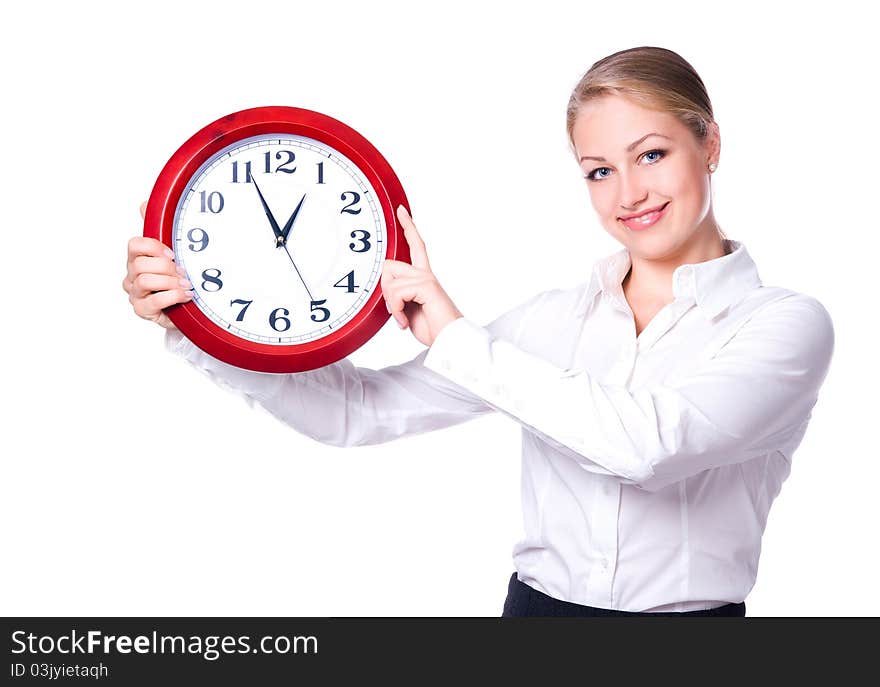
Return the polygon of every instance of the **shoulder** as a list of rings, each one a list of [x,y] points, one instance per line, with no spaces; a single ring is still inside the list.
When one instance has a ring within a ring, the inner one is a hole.
[[[749,319],[759,318],[763,321],[777,320],[784,325],[798,324],[809,327],[810,331],[833,333],[833,323],[830,313],[823,303],[813,296],[782,287],[774,286],[763,286],[753,291],[742,303],[750,313]]]
[[[754,346],[759,354],[779,363],[786,361],[796,364],[807,364],[811,367],[827,368],[833,353],[835,337],[833,321],[829,312],[823,303],[813,296],[781,287],[762,286],[751,293],[742,304],[745,311],[733,340],[740,344]]]

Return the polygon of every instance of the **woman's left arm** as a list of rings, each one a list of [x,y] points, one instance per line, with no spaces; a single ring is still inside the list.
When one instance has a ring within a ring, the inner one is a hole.
[[[416,307],[413,313],[430,321],[423,329],[433,333],[421,341],[430,347],[424,365],[470,391],[568,455],[589,471],[618,477],[620,481],[652,492],[711,468],[742,462],[775,450],[784,450],[799,442],[829,368],[834,346],[834,328],[829,314],[818,300],[802,294],[792,294],[761,309],[713,356],[686,378],[632,391],[622,386],[601,384],[584,370],[559,368],[460,316],[439,285],[421,288],[419,307],[407,301],[417,277],[413,276],[396,291],[390,278],[385,292],[391,308]],[[436,282],[429,269],[416,267],[425,249],[407,214],[414,269],[423,272],[421,282]]]
[[[631,391],[622,386],[601,384],[583,369],[563,370],[505,341],[493,338],[488,331],[461,317],[443,329],[424,360],[424,365],[473,392],[570,455],[587,471],[614,475],[645,490],[655,491],[710,468],[742,462],[775,450],[796,448],[829,368],[834,345],[834,331],[830,315],[818,301],[801,293],[775,302],[754,315],[717,353],[684,379]]]

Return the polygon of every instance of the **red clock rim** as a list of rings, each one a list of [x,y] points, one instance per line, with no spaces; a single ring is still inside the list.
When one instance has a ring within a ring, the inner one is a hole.
[[[409,210],[409,205],[401,184],[389,163],[367,139],[351,127],[325,114],[303,108],[284,106],[262,106],[228,114],[202,128],[183,144],[167,162],[156,181],[145,211],[144,236],[157,239],[173,250],[173,227],[174,215],[181,196],[201,165],[218,151],[240,140],[266,134],[291,134],[305,136],[327,144],[347,157],[361,170],[375,190],[385,220],[387,232],[385,258],[410,262],[409,248],[396,217],[396,208],[401,204]],[[345,357],[364,344],[383,326],[390,316],[382,299],[381,284],[377,284],[368,301],[354,317],[336,331],[318,340],[300,344],[276,345],[250,341],[231,334],[210,320],[193,301],[172,306],[164,311],[184,335],[204,351],[225,362],[242,368],[266,372],[298,372],[322,367]]]

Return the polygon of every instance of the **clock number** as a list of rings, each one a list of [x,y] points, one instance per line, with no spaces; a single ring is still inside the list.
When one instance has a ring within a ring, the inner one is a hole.
[[[286,316],[290,314],[287,308],[279,307],[272,311],[269,317],[270,326],[276,331],[281,332],[287,331],[291,325],[290,320]],[[281,329],[275,324],[283,321],[284,325]],[[284,316],[277,316],[278,311],[282,311]]]
[[[355,209],[351,209],[353,205],[356,205],[360,200],[360,194],[351,190],[350,192],[344,192],[341,196],[341,200],[345,202],[347,194],[351,194],[354,196],[354,200],[343,208],[340,213],[358,214],[361,212],[361,208]]]
[[[334,284],[334,287],[346,288],[348,293],[353,293],[358,286],[354,284],[354,271],[352,270],[346,275]],[[346,280],[346,284],[339,284],[344,279]]]
[[[221,274],[220,270],[216,268],[208,268],[203,271],[201,275],[203,279],[202,285],[202,289],[209,292],[214,292],[218,291],[222,288],[223,284],[219,278]],[[217,274],[209,274],[214,271]],[[209,284],[213,286],[212,288]]]
[[[323,161],[317,163],[318,169],[318,179],[317,183],[319,184],[323,184],[325,183],[323,179]]]
[[[224,200],[222,194],[219,192],[213,192],[208,195],[206,191],[200,191],[201,207],[200,211],[203,213],[209,211],[215,214],[222,211],[224,204]]]
[[[236,321],[242,322],[246,311],[249,306],[253,301],[251,300],[236,299],[231,301],[230,302],[230,306],[237,304],[245,306],[241,310],[236,318]]]
[[[200,228],[192,228],[187,233],[187,237],[192,243],[189,244],[189,249],[195,252],[200,252],[205,249],[209,242],[209,238],[206,232]],[[200,236],[199,238],[196,237],[195,232],[199,232]],[[195,247],[195,242],[200,244],[198,248]]]
[[[330,318],[330,313],[328,309],[323,307],[318,307],[322,305],[320,304],[326,303],[326,299],[323,300],[311,301],[311,310],[316,310],[323,311],[324,317],[318,320],[313,313],[311,316],[312,321],[317,322],[323,322]]]
[[[361,253],[370,250],[371,244],[369,240],[370,236],[369,232],[365,230],[355,230],[350,233],[351,237],[362,242],[363,244],[363,248],[359,250],[354,246],[356,245],[350,242],[349,247],[353,252]],[[362,233],[363,237],[358,239],[355,235],[358,232]]]
[[[287,166],[293,163],[295,159],[295,153],[287,150],[283,150],[275,153],[275,159],[278,160],[282,159],[283,154],[287,156],[287,161],[277,166],[274,172],[281,172],[290,174],[296,171],[296,167],[288,170]],[[271,173],[270,151],[266,151],[264,155],[265,157],[265,173]]]
[[[245,183],[252,183],[251,165],[251,161],[244,162],[245,172]],[[233,161],[232,165],[233,171],[232,178],[232,183],[239,183],[238,161]]]

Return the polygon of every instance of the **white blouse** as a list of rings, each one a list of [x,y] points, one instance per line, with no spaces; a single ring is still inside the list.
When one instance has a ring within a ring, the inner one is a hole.
[[[512,552],[519,580],[557,599],[609,609],[646,612],[700,610],[743,601],[755,583],[762,538],[770,506],[790,471],[792,456],[803,437],[832,357],[835,336],[830,315],[817,299],[784,288],[762,286],[756,267],[742,242],[727,240],[729,254],[705,262],[681,265],[673,271],[673,301],[662,308],[636,338],[634,318],[620,286],[631,265],[626,248],[595,262],[590,280],[575,287],[544,291],[483,327],[463,317],[445,326],[430,347],[408,362],[378,370],[356,367],[347,359],[316,370],[292,374],[257,373],[232,367],[205,354],[174,329],[166,333],[166,345],[223,386],[256,402],[296,430],[316,440],[338,446],[374,444],[453,425],[494,410],[506,415],[522,426],[522,498],[525,533]]]

